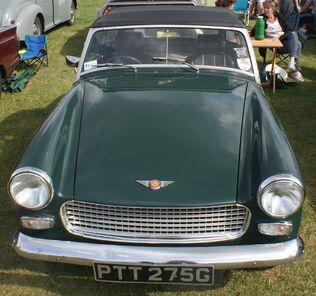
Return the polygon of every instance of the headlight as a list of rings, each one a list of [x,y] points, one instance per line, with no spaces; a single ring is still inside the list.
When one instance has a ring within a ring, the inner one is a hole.
[[[30,167],[24,167],[17,170],[13,173],[9,182],[9,191],[11,196],[17,204],[25,208],[34,210],[38,210],[48,205],[51,200],[53,196],[53,188],[51,180],[49,176],[44,172],[38,169]]]
[[[264,212],[270,216],[274,217],[283,218],[291,215],[295,213],[301,206],[303,202],[305,193],[302,183],[295,177],[290,175],[283,174],[273,176],[265,180],[260,186],[258,192],[258,202],[260,207]]]

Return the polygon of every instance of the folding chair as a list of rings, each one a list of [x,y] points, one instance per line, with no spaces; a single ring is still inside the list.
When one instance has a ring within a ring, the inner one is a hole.
[[[276,64],[280,66],[281,68],[285,68],[286,69],[290,60],[290,54],[288,52],[284,51],[282,51],[282,47],[281,49],[278,49],[276,53]]]
[[[48,55],[46,42],[47,40],[46,35],[26,35],[25,38],[25,42],[27,46],[27,51],[23,54],[22,54],[20,59],[24,62],[29,66],[31,66],[37,63],[39,64],[37,70],[39,70],[42,65],[49,67],[48,66]]]
[[[233,8],[234,13],[240,15],[238,14],[244,15],[244,21],[245,25],[249,26],[249,1],[247,0],[237,0],[234,5]]]
[[[284,49],[282,48],[278,49],[277,49],[276,53],[275,64],[276,64],[282,68],[285,68],[286,70],[289,60],[290,62],[290,57],[289,53],[281,49]],[[266,48],[262,48],[259,52],[263,59],[263,63],[264,65],[268,64],[272,62],[272,59],[268,60],[267,59],[267,50]]]

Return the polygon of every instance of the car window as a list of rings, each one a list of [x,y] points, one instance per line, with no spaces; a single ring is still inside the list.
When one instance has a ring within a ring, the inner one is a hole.
[[[82,71],[86,71],[98,65],[109,64],[147,64],[176,63],[182,61],[199,66],[212,66],[233,68],[249,72],[253,72],[249,53],[245,39],[241,32],[232,30],[196,28],[176,28],[172,27],[152,28],[132,28],[124,29],[102,30],[95,32],[91,38],[84,60]]]

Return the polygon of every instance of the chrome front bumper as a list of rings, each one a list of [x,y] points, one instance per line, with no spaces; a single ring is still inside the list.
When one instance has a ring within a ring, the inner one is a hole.
[[[18,232],[14,238],[13,245],[17,253],[24,257],[38,260],[92,266],[94,262],[120,263],[133,264],[149,263],[156,264],[194,264],[213,265],[215,269],[253,268],[268,267],[286,263],[296,260],[303,253],[304,247],[303,241],[299,238],[281,243],[267,244],[223,246],[177,246],[173,247],[169,246],[145,246],[127,245],[101,244],[64,241],[41,239],[31,237]]]

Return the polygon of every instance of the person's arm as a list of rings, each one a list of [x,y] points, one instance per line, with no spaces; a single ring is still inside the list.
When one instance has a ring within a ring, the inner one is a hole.
[[[294,4],[298,13],[301,12],[301,7],[298,0],[294,0]]]
[[[312,0],[307,0],[304,4],[301,9],[301,12],[305,12],[308,11],[312,4]]]

